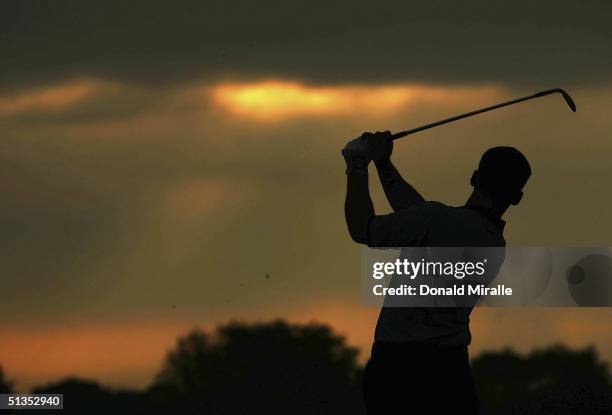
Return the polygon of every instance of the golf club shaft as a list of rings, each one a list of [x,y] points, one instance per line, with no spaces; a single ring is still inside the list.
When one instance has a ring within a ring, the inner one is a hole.
[[[500,108],[547,95],[554,93],[561,93],[565,96],[565,92],[559,89],[551,89],[520,98],[515,99],[484,108],[473,111],[448,118],[412,129],[393,134],[392,141],[412,134],[448,123]]]

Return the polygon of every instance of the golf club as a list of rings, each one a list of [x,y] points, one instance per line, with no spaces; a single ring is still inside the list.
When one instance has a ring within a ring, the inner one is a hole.
[[[498,104],[459,115],[448,118],[415,128],[397,133],[392,135],[392,141],[412,134],[448,123],[479,114],[532,99],[541,97],[555,93],[560,93],[563,97],[570,108],[574,113],[576,110],[576,106],[573,100],[567,92],[560,88],[556,88],[543,91],[537,93]]]

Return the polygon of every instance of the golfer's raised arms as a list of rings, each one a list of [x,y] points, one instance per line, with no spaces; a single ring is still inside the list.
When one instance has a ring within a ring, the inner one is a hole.
[[[347,226],[352,239],[356,242],[370,245],[369,230],[371,223],[376,219],[374,208],[369,193],[369,187],[367,169],[370,161],[375,161],[382,185],[390,204],[395,211],[407,209],[423,201],[423,199],[414,188],[403,179],[390,161],[393,146],[390,132],[365,133],[347,144],[342,153],[347,163],[347,189],[345,203],[345,214]]]
[[[383,160],[375,161],[375,165],[379,176],[380,181],[388,201],[394,211],[406,209],[417,203],[424,201],[424,198],[409,183],[404,180],[389,158]]]
[[[368,227],[370,222],[374,216],[374,207],[369,193],[368,178],[367,174],[361,174],[357,172],[348,170],[347,173],[347,188],[345,202],[345,217],[349,233],[354,241],[361,244],[368,244]]]

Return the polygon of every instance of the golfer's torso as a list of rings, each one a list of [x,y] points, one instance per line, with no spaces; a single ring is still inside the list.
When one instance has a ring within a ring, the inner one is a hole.
[[[434,343],[440,345],[458,346],[469,345],[471,338],[469,327],[469,316],[472,309],[463,307],[433,307],[382,307],[375,333],[375,342],[384,342]],[[478,212],[472,209],[451,207],[435,202],[426,202],[431,216],[427,231],[418,242],[418,246],[425,247],[501,247],[505,246],[502,229],[498,224],[494,224]],[[417,249],[416,255],[422,255],[421,251]]]

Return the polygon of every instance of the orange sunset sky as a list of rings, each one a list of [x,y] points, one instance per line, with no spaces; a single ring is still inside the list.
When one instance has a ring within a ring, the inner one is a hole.
[[[0,6],[0,130],[0,238],[2,277],[0,311],[0,365],[21,391],[71,375],[94,379],[111,386],[143,387],[150,383],[177,337],[197,325],[209,330],[231,320],[257,321],[280,318],[295,322],[319,321],[330,324],[367,355],[378,310],[361,303],[359,250],[346,233],[343,215],[344,165],[339,152],[346,141],[368,130],[401,130],[557,85],[568,89],[578,104],[578,113],[569,113],[562,100],[550,97],[424,132],[396,144],[393,157],[400,171],[426,198],[454,205],[463,203],[469,191],[469,177],[484,149],[496,145],[514,145],[528,156],[534,169],[522,204],[508,212],[506,236],[509,246],[612,246],[610,217],[612,69],[608,48],[612,32],[606,17],[612,10],[608,3],[556,1],[495,6],[482,0],[465,7],[451,2],[338,3],[318,1],[297,5],[264,1],[154,3],[142,1],[108,3],[7,1]],[[558,341],[575,347],[594,344],[605,360],[612,361],[611,309],[479,309],[474,312],[472,356],[482,350],[511,347],[524,351]],[[375,180],[371,188],[378,212],[390,211]]]

